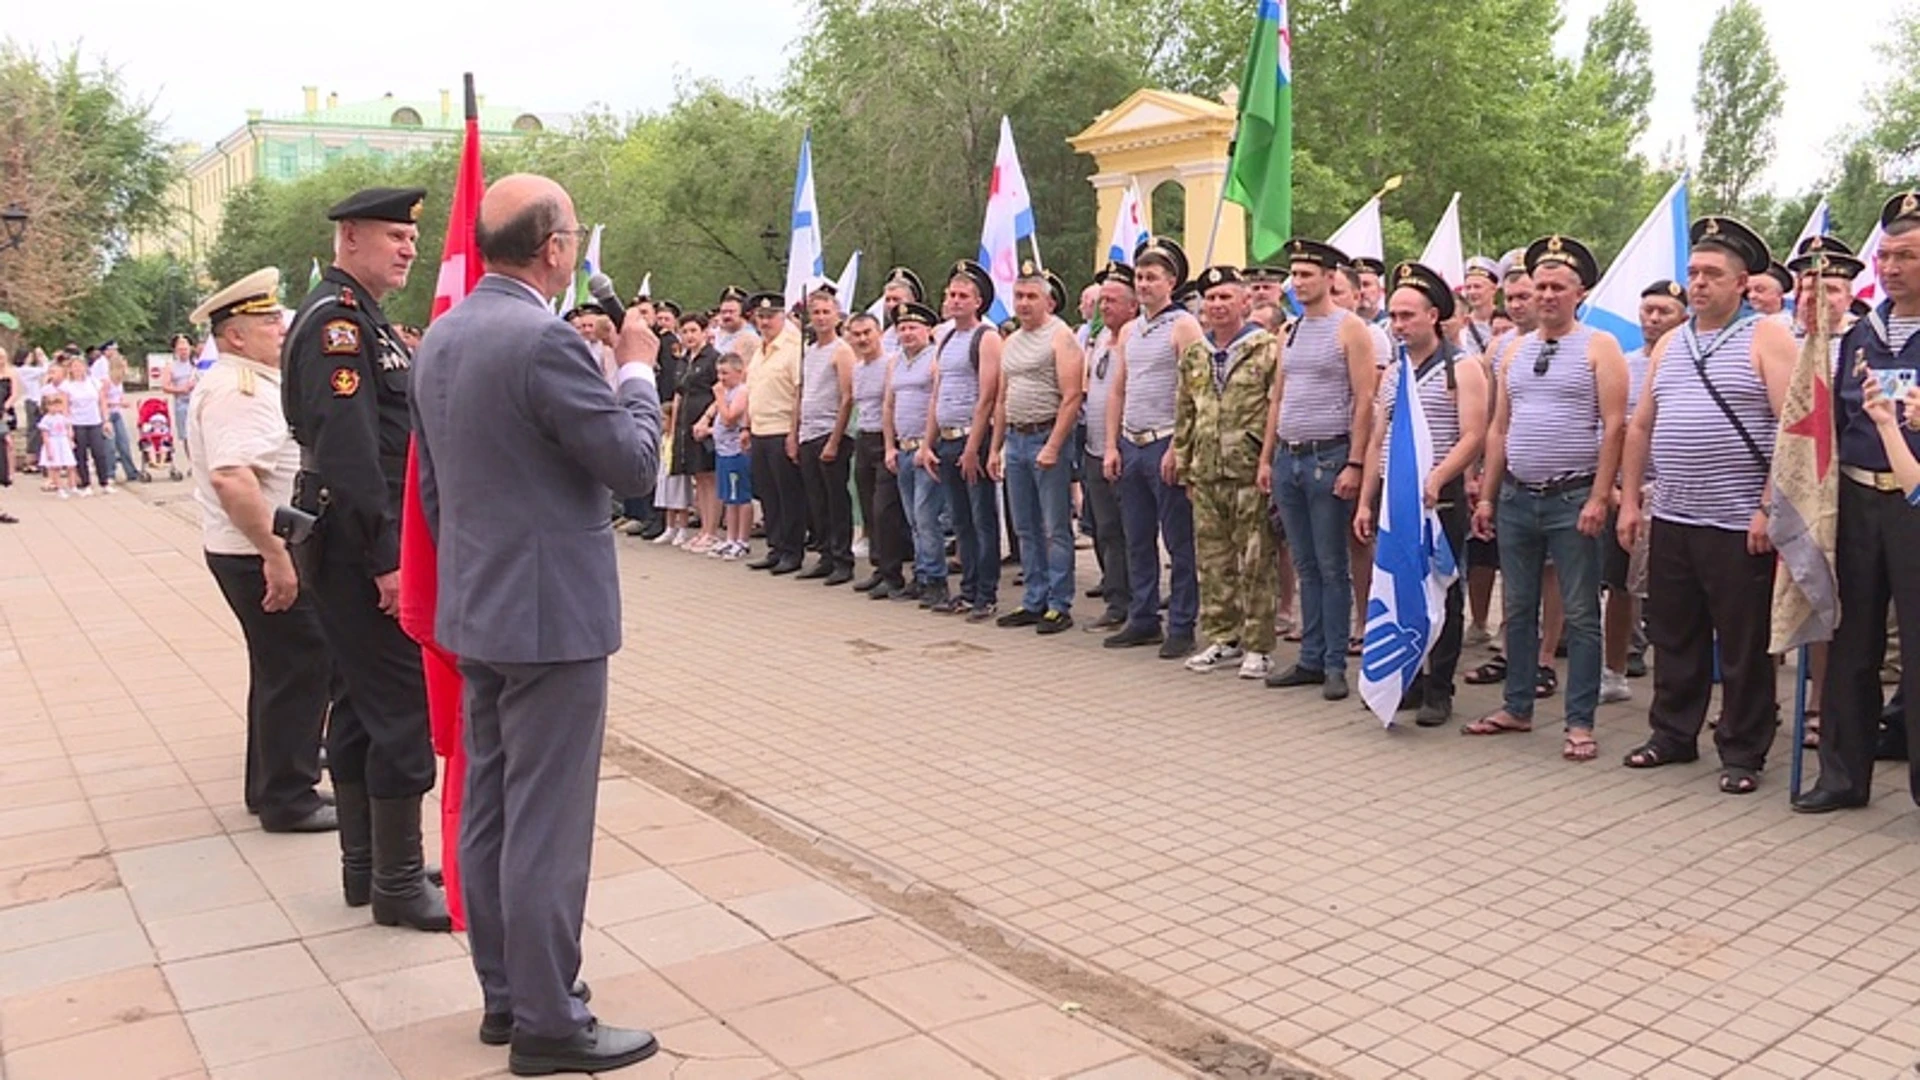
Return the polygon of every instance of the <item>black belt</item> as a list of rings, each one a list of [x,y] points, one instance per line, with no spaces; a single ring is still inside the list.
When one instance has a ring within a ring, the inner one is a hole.
[[[1350,442],[1350,436],[1343,435],[1327,439],[1294,441],[1280,440],[1278,444],[1280,449],[1286,453],[1298,455],[1316,454],[1323,450],[1347,446]]]
[[[1559,494],[1582,487],[1589,487],[1595,482],[1595,474],[1589,473],[1557,478],[1538,483],[1528,483],[1509,476],[1507,481],[1521,491],[1537,496],[1549,496]]]
[[[1050,434],[1054,426],[1054,420],[1028,423],[1012,422],[1008,425],[1011,431],[1022,434],[1033,434],[1045,432]]]

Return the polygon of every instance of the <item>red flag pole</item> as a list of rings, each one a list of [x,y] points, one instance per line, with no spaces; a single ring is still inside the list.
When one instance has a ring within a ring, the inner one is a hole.
[[[402,509],[400,619],[403,630],[421,645],[433,746],[446,763],[441,793],[442,859],[447,904],[456,930],[466,929],[457,857],[466,768],[462,709],[463,683],[457,668],[457,657],[440,647],[433,633],[437,604],[437,551],[420,496],[415,445],[410,444]],[[437,319],[470,293],[482,274],[474,232],[484,181],[480,154],[477,103],[472,74],[464,74],[465,126],[462,150],[430,320]]]

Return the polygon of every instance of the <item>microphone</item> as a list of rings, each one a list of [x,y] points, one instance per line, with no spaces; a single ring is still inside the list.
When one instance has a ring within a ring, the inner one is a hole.
[[[596,272],[588,279],[588,292],[607,313],[616,331],[621,329],[625,315],[625,309],[618,297],[612,281],[609,276],[601,272]]]

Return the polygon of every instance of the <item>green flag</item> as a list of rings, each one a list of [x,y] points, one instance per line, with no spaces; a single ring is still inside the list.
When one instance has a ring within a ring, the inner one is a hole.
[[[1291,163],[1291,44],[1286,0],[1258,0],[1258,16],[1240,88],[1237,129],[1224,196],[1249,211],[1251,229],[1250,244],[1252,260],[1263,261],[1277,253],[1291,235]],[[1227,253],[1229,262],[1235,253]]]

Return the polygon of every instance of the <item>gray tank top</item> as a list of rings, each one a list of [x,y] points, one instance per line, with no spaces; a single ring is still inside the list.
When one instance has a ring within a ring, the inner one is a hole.
[[[1171,428],[1174,424],[1177,391],[1178,359],[1173,340],[1173,325],[1186,310],[1177,305],[1172,305],[1151,318],[1144,313],[1136,318],[1126,344],[1127,385],[1121,433]]]
[[[1522,337],[1511,366],[1506,369],[1504,389],[1510,400],[1506,456],[1507,471],[1523,483],[1535,484],[1597,472],[1601,426],[1596,383],[1587,352],[1594,332],[1583,324],[1577,324],[1563,337],[1548,343],[1539,330]],[[1544,351],[1552,350],[1546,372],[1535,375],[1535,367]]]
[[[1763,460],[1757,460],[1731,421],[1710,395],[1683,330],[1673,335],[1650,389],[1658,411],[1652,434],[1652,461],[1658,473],[1652,508],[1653,516],[1680,524],[1743,531],[1748,528],[1767,480],[1777,425],[1763,381],[1752,368],[1752,341],[1757,319],[1718,331],[1698,333],[1698,347],[1706,366],[1705,375],[1759,449]]]
[[[979,378],[971,357],[971,343],[974,332],[991,333],[990,329],[977,326],[967,331],[949,327],[944,343],[940,345],[938,398],[934,405],[938,427],[955,428],[971,426],[979,395]]]
[[[1035,331],[1019,330],[1005,340],[1002,356],[1002,377],[1005,384],[1007,421],[1011,424],[1049,423],[1056,419],[1063,396],[1058,380],[1056,360],[1052,346],[1055,334],[1065,324],[1055,315]]]
[[[1326,315],[1301,317],[1287,342],[1283,357],[1283,386],[1276,437],[1289,442],[1333,439],[1350,433],[1353,407],[1351,379],[1339,338],[1339,330],[1352,315],[1342,309]]]
[[[855,426],[858,431],[877,433],[882,432],[882,413],[888,358],[884,353],[870,361],[855,360],[852,379],[855,408]]]
[[[802,379],[798,439],[802,442],[830,434],[834,429],[840,405],[840,387],[833,359],[841,343],[837,338],[833,343],[806,346],[802,359]]]
[[[928,412],[935,350],[930,345],[915,356],[909,357],[903,352],[894,359],[891,380],[891,389],[894,396],[894,418],[896,439],[924,438]]]
[[[1091,453],[1100,454],[1105,444],[1107,412],[1113,373],[1113,329],[1104,329],[1089,345],[1087,390],[1084,402],[1084,416],[1087,432],[1087,447]]]
[[[1447,387],[1446,360],[1436,355],[1424,375],[1415,366],[1415,391],[1419,398],[1426,419],[1433,450],[1433,464],[1437,466],[1453,449],[1460,439],[1460,424],[1456,394]],[[1397,397],[1401,367],[1397,361],[1384,372],[1376,405],[1385,427],[1382,457],[1383,469],[1390,456],[1392,441],[1392,420]],[[1455,365],[1478,362],[1461,353],[1452,358]]]

